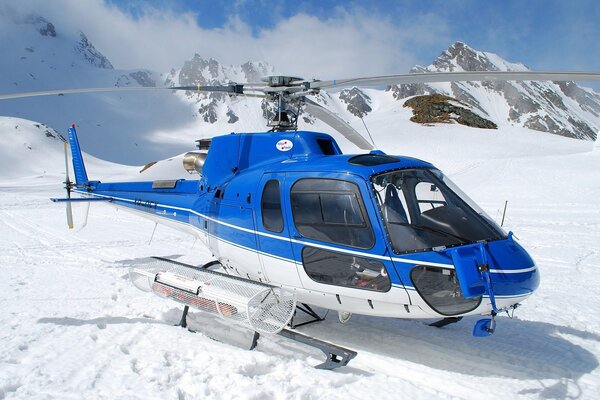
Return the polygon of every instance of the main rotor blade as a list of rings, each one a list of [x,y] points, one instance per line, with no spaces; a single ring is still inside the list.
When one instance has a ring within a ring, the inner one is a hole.
[[[0,100],[56,95],[90,93],[113,92],[151,91],[170,90],[182,90],[200,92],[221,92],[235,94],[244,94],[244,90],[255,91],[261,92],[265,87],[264,85],[260,86],[257,84],[248,84],[248,88],[245,84],[230,84],[226,85],[201,85],[189,86],[167,87],[119,87],[87,88],[64,89],[4,94],[0,94]]]
[[[531,80],[542,81],[600,81],[600,73],[592,72],[548,72],[526,71],[473,71],[471,72],[435,72],[402,74],[335,80],[309,82],[310,88],[315,89],[340,88],[351,86],[380,86],[400,84],[447,82],[468,81],[527,81]]]
[[[53,95],[74,94],[88,93],[111,92],[145,91],[171,89],[166,87],[106,87],[104,88],[88,88],[66,89],[57,90],[39,91],[29,92],[13,93],[0,95],[0,100],[45,96]]]
[[[367,141],[364,137],[341,118],[332,112],[313,101],[305,97],[305,103],[307,111],[327,124],[342,134],[347,139],[358,147],[364,150],[373,150],[374,148],[372,144]]]

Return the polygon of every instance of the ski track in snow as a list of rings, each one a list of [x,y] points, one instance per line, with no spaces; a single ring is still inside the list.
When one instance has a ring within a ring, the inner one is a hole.
[[[451,176],[497,220],[505,199],[510,199],[506,221],[541,268],[542,283],[538,291],[517,310],[514,319],[499,317],[497,332],[490,338],[472,338],[469,331],[477,318],[471,317],[442,329],[429,328],[424,322],[355,316],[343,326],[332,312],[324,322],[299,328],[303,332],[359,351],[348,367],[329,372],[312,368],[323,360],[321,352],[279,337],[261,337],[257,350],[246,351],[252,336],[199,312],[190,313],[190,326],[200,332],[195,334],[172,325],[179,321],[181,306],[137,290],[130,283],[123,261],[152,255],[177,257],[187,263],[200,264],[210,259],[210,254],[190,237],[159,225],[152,244],[148,244],[154,224],[101,203],[91,205],[88,227],[79,232],[66,230],[64,207],[48,202],[49,197],[62,196],[60,182],[47,178],[0,184],[0,374],[0,399],[72,399],[89,398],[166,399],[371,399],[572,398],[595,399],[600,398],[600,316],[597,310],[600,261],[600,180],[596,176],[600,162],[599,151],[587,153],[513,159],[508,157],[491,160],[432,157],[452,171]],[[83,206],[75,205],[75,221],[83,221]]]

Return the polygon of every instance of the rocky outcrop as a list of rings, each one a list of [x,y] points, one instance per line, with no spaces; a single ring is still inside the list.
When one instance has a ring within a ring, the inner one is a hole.
[[[351,89],[345,89],[340,92],[339,97],[340,100],[347,105],[347,110],[352,114],[360,118],[362,118],[372,111],[372,109],[370,106],[371,98],[359,89],[355,87]]]
[[[76,43],[75,49],[83,58],[86,61],[90,64],[96,67],[106,69],[114,69],[113,65],[110,62],[103,54],[96,49],[83,32],[79,32],[80,34],[80,40]]]
[[[424,95],[411,98],[404,103],[404,107],[411,107],[413,110],[413,117],[411,117],[411,121],[424,124],[435,123],[457,123],[471,127],[487,129],[498,129],[496,124],[476,114],[468,108],[466,104],[450,97],[438,94]]]
[[[40,16],[30,16],[27,20],[27,22],[35,26],[36,30],[43,36],[56,37],[56,30],[54,24],[53,24],[44,18]]]
[[[115,86],[128,86],[136,84],[140,86],[145,87],[156,87],[156,83],[152,76],[153,75],[151,71],[144,70],[140,70],[125,75],[121,75],[116,81]]]

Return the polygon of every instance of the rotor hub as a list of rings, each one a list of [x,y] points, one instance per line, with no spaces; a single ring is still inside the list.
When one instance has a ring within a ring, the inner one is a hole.
[[[294,86],[300,86],[304,81],[304,79],[299,77],[286,76],[278,75],[273,76],[268,76],[261,79],[261,81],[266,83],[270,87]]]

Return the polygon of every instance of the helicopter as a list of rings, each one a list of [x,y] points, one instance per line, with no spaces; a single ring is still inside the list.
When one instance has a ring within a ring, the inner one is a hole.
[[[473,336],[490,336],[496,329],[496,316],[502,312],[512,312],[539,287],[540,272],[533,259],[510,232],[506,232],[432,163],[404,156],[385,154],[342,119],[310,98],[322,90],[356,86],[378,87],[395,84],[467,81],[524,80],[600,80],[600,73],[479,71],[475,72],[417,73],[322,81],[288,76],[270,76],[257,83],[160,87],[122,87],[70,89],[0,95],[0,99],[113,91],[176,90],[201,93],[216,93],[262,98],[273,107],[267,123],[270,131],[254,133],[234,133],[197,141],[199,147],[183,156],[183,167],[194,178],[137,182],[103,182],[89,179],[74,124],[67,132],[75,181],[69,179],[67,142],[65,148],[67,198],[51,200],[66,203],[68,226],[73,228],[72,202],[105,202],[194,236],[212,252],[214,259],[200,268],[157,257],[130,268],[131,279],[138,288],[185,304],[181,325],[185,327],[188,307],[211,312],[261,333],[278,333],[322,349],[329,358],[321,367],[330,369],[346,364],[357,353],[289,331],[298,308],[318,321],[322,319],[311,307],[337,311],[342,324],[356,314],[388,318],[439,319],[432,326],[442,327],[470,315],[484,315],[473,327]],[[335,139],[327,133],[298,130],[298,118],[305,110],[326,123],[363,151],[359,154],[343,154]]]

